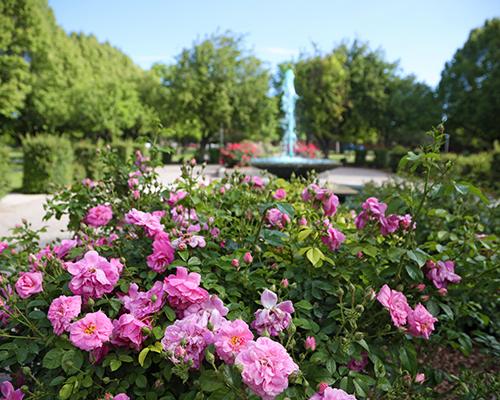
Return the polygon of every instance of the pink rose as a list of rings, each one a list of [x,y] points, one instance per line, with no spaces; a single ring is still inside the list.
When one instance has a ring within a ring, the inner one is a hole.
[[[83,350],[89,351],[102,347],[104,343],[108,342],[113,330],[113,325],[110,319],[101,311],[96,311],[98,312],[88,314],[83,318],[71,324],[70,329],[70,341],[77,347]]]
[[[193,368],[198,369],[203,359],[206,347],[213,342],[213,335],[211,331],[197,322],[192,315],[181,320],[177,320],[173,325],[169,325],[165,330],[165,334],[161,342],[165,351],[167,352],[168,357],[174,364],[185,363],[189,364]]]
[[[0,253],[1,255],[4,251],[6,249],[10,246],[9,245],[7,242],[1,241],[0,242]]]
[[[143,341],[145,340],[146,336],[142,331],[142,328],[148,327],[148,325],[135,317],[131,314],[122,314],[119,319],[113,321],[113,332],[111,338],[111,343],[117,346],[121,346],[130,347],[139,350]]]
[[[407,302],[407,300],[404,294],[395,290],[391,290],[388,285],[385,284],[380,290],[377,296],[377,300],[386,308],[388,309],[391,315],[392,320],[395,326],[400,327],[405,325],[407,320],[408,314],[411,310]]]
[[[55,334],[60,335],[69,329],[71,324],[71,321],[80,314],[81,310],[82,300],[80,296],[66,296],[62,295],[52,301],[48,311],[48,318],[52,325]]]
[[[288,279],[284,278],[283,280],[282,278],[281,285],[282,287],[287,288],[289,286],[289,282]]]
[[[243,382],[256,394],[264,400],[272,400],[288,388],[288,379],[291,374],[299,370],[299,368],[288,354],[285,348],[279,343],[273,341],[266,337],[260,337],[255,341],[249,342],[245,348],[236,356],[235,363],[242,370],[241,374]]]
[[[130,398],[127,394],[121,393],[122,394],[118,394],[114,396],[113,395],[113,399],[111,400],[130,400]]]
[[[305,341],[305,346],[306,350],[308,350],[315,351],[316,347],[316,341],[314,337],[312,336],[307,336],[306,340]]]
[[[253,261],[253,257],[251,253],[250,252],[246,252],[243,257],[243,260],[248,264],[252,263]]]
[[[289,216],[285,213],[283,213],[277,208],[272,208],[267,211],[266,218],[269,225],[274,227],[274,226],[280,229],[283,229],[284,227],[290,220]]]
[[[281,188],[278,188],[274,194],[273,193],[273,198],[277,200],[282,200],[286,197],[286,193],[285,189]]]
[[[364,351],[361,356],[361,360],[357,360],[356,358],[351,358],[347,365],[348,368],[353,371],[359,372],[363,371],[368,364],[368,354]]]
[[[181,200],[187,196],[187,192],[186,192],[182,190],[178,190],[180,191],[170,193],[169,198],[167,202],[170,205],[168,206],[173,206],[175,205]]]
[[[171,244],[169,238],[168,234],[161,232],[156,235],[152,246],[153,248],[153,253],[147,257],[147,265],[154,271],[159,273],[163,273],[166,269],[169,264],[171,264],[174,259],[174,249]]]
[[[29,298],[32,295],[43,291],[43,285],[42,287],[43,279],[43,274],[40,272],[21,272],[20,276],[15,285],[15,288],[18,295],[23,299]]]
[[[395,215],[396,214],[392,214],[386,217],[381,217],[379,220],[380,226],[380,230],[382,235],[387,235],[391,233],[394,233],[399,227],[399,216]]]
[[[95,251],[88,251],[80,261],[76,262],[66,262],[65,265],[67,270],[73,277],[68,285],[70,290],[75,294],[84,296],[84,298],[101,298],[104,294],[112,292],[119,279],[123,266],[118,259],[111,259],[109,261],[102,257]]]
[[[161,219],[165,213],[159,212],[148,213],[137,210],[134,208],[125,215],[125,223],[143,227],[148,237],[154,238],[158,233],[163,232],[164,228],[161,223]]]
[[[381,202],[376,198],[375,197],[371,197],[367,199],[366,199],[364,203],[362,205],[363,210],[368,211],[372,216],[377,217],[379,218],[384,216],[387,208],[387,206],[385,203]]]
[[[328,387],[321,393],[319,392],[312,396],[309,400],[356,400],[355,396],[347,394],[346,392],[340,389],[337,389]]]
[[[326,216],[331,216],[335,214],[339,205],[339,201],[338,197],[334,194],[329,192],[322,200],[322,204],[324,212]]]
[[[163,283],[159,281],[156,281],[151,289],[146,292],[139,291],[137,284],[133,283],[129,286],[129,290],[127,295],[122,295],[118,294],[118,297],[123,304],[125,309],[128,311],[138,319],[142,319],[152,314],[156,313],[164,306],[166,294],[163,289]]]
[[[109,223],[113,216],[113,213],[111,207],[107,205],[99,205],[90,209],[86,215],[84,220],[86,224],[94,227],[98,227],[103,226]]]
[[[186,309],[184,310],[183,317],[194,316],[197,323],[206,327],[210,324],[215,332],[226,321],[224,317],[228,314],[228,309],[223,303],[217,295],[210,295],[208,299],[201,303],[196,303],[191,305]]]
[[[424,373],[417,373],[415,378],[415,382],[421,384],[425,381],[426,378]]]
[[[253,335],[245,321],[239,319],[234,321],[227,321],[222,324],[215,335],[214,342],[217,354],[226,364],[233,364],[236,356],[245,348],[247,344],[253,340]]]
[[[439,289],[443,288],[447,288],[448,283],[458,283],[461,281],[461,277],[455,273],[455,266],[454,262],[450,260],[444,261],[439,261],[436,263],[430,260],[427,264],[427,270],[426,275],[428,279],[432,280],[435,287]]]
[[[336,229],[331,226],[329,226],[326,233],[326,236],[321,237],[321,239],[326,246],[332,251],[336,251],[344,241],[345,240],[345,236],[343,233]]]
[[[189,273],[187,269],[183,267],[177,267],[176,275],[171,274],[164,279],[164,290],[168,295],[168,301],[176,310],[184,310],[192,304],[204,302],[208,297],[208,292],[199,286],[201,281],[201,275],[193,272]]]
[[[54,246],[53,250],[57,258],[62,259],[67,256],[70,251],[71,250],[78,245],[78,241],[76,240],[62,240],[60,245],[58,246]]]
[[[252,323],[252,327],[261,335],[266,331],[272,336],[276,336],[288,327],[291,321],[291,313],[295,312],[291,301],[287,301],[277,304],[277,295],[268,289],[265,289],[261,296],[261,303],[264,308],[256,311],[255,314],[255,319]]]
[[[21,390],[21,389],[14,390],[12,383],[8,381],[3,381],[5,382],[0,383],[0,391],[2,395],[3,396],[1,400],[23,400],[24,398],[24,394]]]
[[[432,316],[424,306],[418,303],[414,310],[410,310],[408,314],[409,333],[416,337],[422,337],[429,340],[430,335],[434,330],[434,323],[438,321],[434,316]]]

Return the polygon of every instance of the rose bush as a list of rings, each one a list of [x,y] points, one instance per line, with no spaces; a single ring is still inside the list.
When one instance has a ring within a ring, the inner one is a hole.
[[[220,159],[221,163],[229,167],[240,166],[245,166],[249,165],[251,158],[259,156],[261,152],[261,150],[257,144],[253,142],[249,141],[243,141],[238,143],[229,143],[224,146],[220,151]]]
[[[102,181],[85,181],[55,195],[47,205],[47,217],[67,214],[72,238],[39,249],[37,235],[25,222],[0,244],[0,267],[2,274],[0,297],[0,367],[10,378],[1,388],[4,398],[29,399],[277,399],[430,398],[433,394],[432,385],[436,383],[431,366],[418,364],[419,355],[429,344],[450,345],[470,352],[473,338],[496,340],[490,326],[498,321],[491,293],[478,286],[484,279],[498,283],[497,240],[491,227],[480,223],[481,215],[430,208],[437,185],[452,185],[450,178],[433,173],[442,168],[435,153],[443,136],[435,132],[435,144],[403,158],[402,166],[423,169],[428,179],[400,192],[400,199],[368,196],[350,206],[340,205],[336,194],[314,181],[249,178],[236,173],[209,184],[199,183],[200,170],[193,165],[184,165],[182,178],[167,188],[158,183],[153,167],[139,154],[126,166],[112,153],[105,155]],[[461,186],[477,197],[483,197],[473,186]],[[464,324],[465,315],[475,321],[473,326]],[[438,218],[439,224],[432,226],[427,219]]]

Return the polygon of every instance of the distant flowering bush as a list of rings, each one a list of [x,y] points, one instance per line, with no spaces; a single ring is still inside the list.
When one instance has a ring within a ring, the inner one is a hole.
[[[321,156],[321,152],[319,148],[313,143],[307,143],[300,141],[296,143],[295,149],[295,153],[299,156],[300,156],[308,158],[317,158]]]
[[[237,165],[240,166],[244,166],[249,165],[251,159],[260,155],[260,149],[258,145],[252,142],[248,141],[244,141],[239,143],[229,143],[224,147],[220,150],[221,162],[225,165],[232,167]]]
[[[235,173],[208,184],[198,183],[196,166],[183,166],[182,177],[173,188],[162,187],[147,160],[139,154],[126,166],[111,155],[105,162],[104,178],[93,185],[78,184],[55,195],[48,203],[48,216],[69,216],[69,239],[39,247],[36,233],[25,224],[0,241],[0,367],[8,381],[0,384],[1,396],[8,399],[145,399],[168,400],[229,399],[299,399],[426,398],[437,379],[428,365],[419,365],[418,353],[431,343],[451,343],[467,352],[471,340],[464,329],[458,329],[463,317],[470,323],[471,310],[484,306],[486,310],[474,315],[483,324],[490,319],[488,305],[476,297],[469,308],[468,298],[478,289],[476,277],[482,284],[498,260],[491,242],[485,242],[482,233],[490,235],[472,214],[458,222],[451,212],[433,210],[437,234],[421,217],[428,195],[403,196],[395,201],[369,196],[350,205],[342,205],[334,192],[317,181],[265,179]],[[455,228],[452,237],[446,226],[451,221],[468,229]]]

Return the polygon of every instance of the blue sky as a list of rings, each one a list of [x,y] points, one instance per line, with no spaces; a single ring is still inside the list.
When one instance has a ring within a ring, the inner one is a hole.
[[[471,29],[482,25],[485,19],[500,16],[500,0],[331,0],[94,0],[48,0],[58,22],[67,31],[75,31],[95,34],[100,41],[108,41],[125,52],[140,66],[148,68],[156,61],[171,63],[183,48],[213,32],[229,30],[246,35],[246,45],[273,68],[279,62],[295,57],[302,51],[311,51],[313,42],[322,50],[327,51],[344,39],[358,39],[369,42],[372,48],[382,48],[390,61],[399,60],[403,73],[412,73],[432,86],[437,84],[444,64],[466,40]]]

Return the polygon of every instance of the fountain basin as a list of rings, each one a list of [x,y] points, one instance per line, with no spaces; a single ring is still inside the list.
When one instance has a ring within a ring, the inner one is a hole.
[[[296,176],[306,176],[308,172],[315,171],[318,173],[334,168],[340,165],[338,161],[323,159],[312,159],[296,156],[282,156],[278,157],[256,158],[251,160],[251,165],[260,169],[264,169],[280,178],[289,179],[294,172]]]

